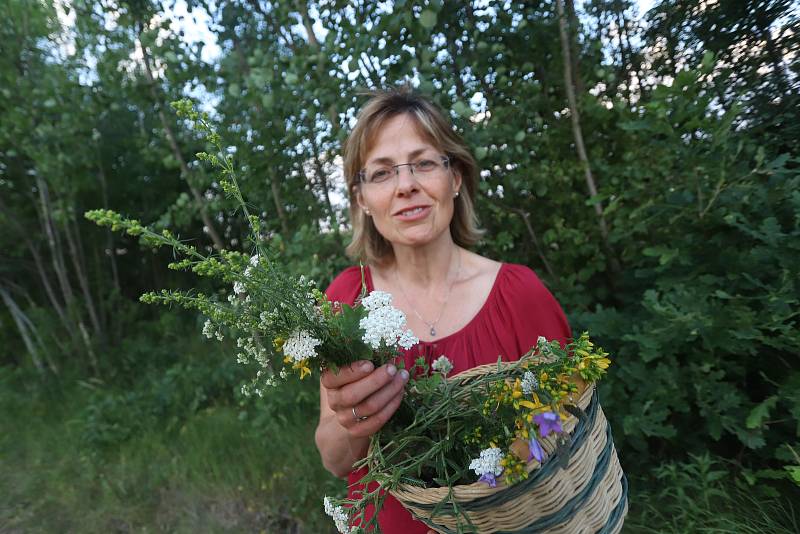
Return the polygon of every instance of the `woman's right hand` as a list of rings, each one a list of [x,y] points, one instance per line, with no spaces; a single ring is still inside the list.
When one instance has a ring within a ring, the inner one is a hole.
[[[377,368],[370,361],[361,361],[339,368],[338,374],[326,369],[322,374],[321,380],[328,407],[335,413],[337,423],[346,430],[350,438],[362,438],[370,436],[382,428],[398,408],[404,395],[404,388],[409,376],[406,370],[398,370],[396,366],[390,363]]]

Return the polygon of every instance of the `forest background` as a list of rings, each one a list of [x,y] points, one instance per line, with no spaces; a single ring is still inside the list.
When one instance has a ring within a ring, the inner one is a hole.
[[[137,297],[149,289],[194,287],[223,296],[232,290],[165,268],[172,257],[96,227],[82,217],[88,209],[110,208],[172,232],[208,251],[221,248],[245,249],[246,224],[211,172],[192,156],[207,147],[168,104],[188,95],[209,112],[239,168],[244,195],[258,210],[287,266],[325,286],[349,261],[342,255],[349,233],[339,153],[365,89],[409,82],[449,111],[483,168],[476,208],[488,235],[476,248],[485,256],[532,266],[561,302],[575,331],[587,329],[615,358],[601,395],[631,487],[627,532],[797,532],[800,473],[800,32],[798,4],[789,0],[660,0],[643,14],[630,0],[547,0],[523,2],[175,0],[7,0],[0,3],[0,426],[0,532],[150,532],[154,531],[327,532],[332,528],[322,514],[322,495],[343,493],[345,484],[323,471],[312,439],[319,399],[316,382],[292,383],[259,400],[240,397],[235,345],[201,339],[201,318],[180,310],[144,306]],[[202,42],[185,33],[200,24],[209,29]]]

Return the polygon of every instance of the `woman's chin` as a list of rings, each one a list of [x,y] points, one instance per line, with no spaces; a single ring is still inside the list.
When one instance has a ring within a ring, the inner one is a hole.
[[[389,241],[394,245],[413,247],[424,247],[442,241],[441,239],[443,232],[435,233],[428,230],[422,231],[409,231],[398,234],[396,238]]]

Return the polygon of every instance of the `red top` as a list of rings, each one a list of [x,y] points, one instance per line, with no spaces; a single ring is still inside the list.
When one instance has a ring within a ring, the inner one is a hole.
[[[411,349],[403,352],[406,368],[412,368],[415,358],[423,356],[430,366],[432,360],[443,354],[452,361],[454,374],[479,365],[496,362],[501,354],[504,360],[516,360],[533,346],[541,335],[549,340],[558,339],[563,345],[571,336],[570,329],[561,307],[532,270],[525,266],[512,264],[502,264],[487,299],[474,317],[459,331],[435,341],[428,342],[422,341]],[[392,496],[387,496],[379,516],[380,529],[385,534],[426,534],[429,528],[421,522],[414,520],[409,512]],[[353,305],[361,290],[360,267],[350,267],[341,273],[325,291],[329,300]],[[350,499],[360,488],[358,481],[365,472],[354,471],[348,476]],[[365,276],[368,292],[374,289],[369,268],[365,266]]]

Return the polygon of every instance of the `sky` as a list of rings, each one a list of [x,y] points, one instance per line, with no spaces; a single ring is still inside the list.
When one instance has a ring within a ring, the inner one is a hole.
[[[209,28],[211,20],[207,13],[203,10],[188,11],[186,0],[177,0],[174,9],[165,11],[166,17],[172,20],[171,28],[175,31],[183,30],[186,42],[193,44],[199,42],[204,43],[201,59],[207,62],[211,62],[220,55],[221,51],[216,41],[216,36]],[[635,0],[640,16],[652,7],[656,0]],[[325,32],[317,22],[314,29],[318,35]],[[302,26],[298,25],[298,31],[304,33]],[[582,0],[578,0],[579,5]]]

